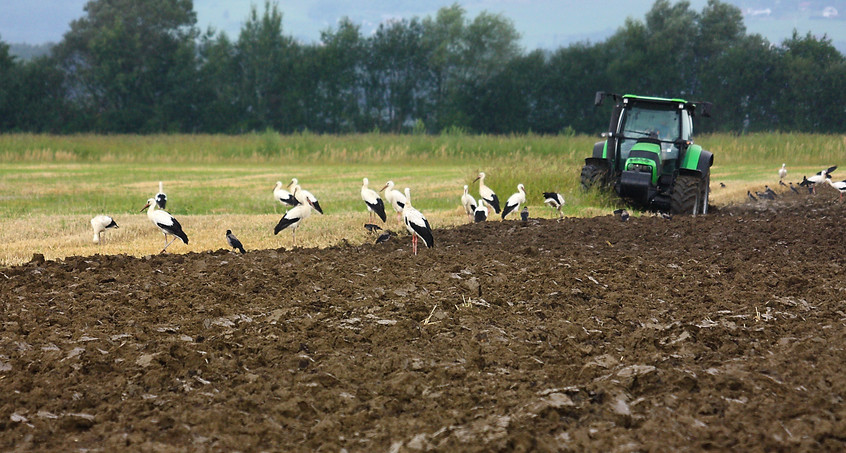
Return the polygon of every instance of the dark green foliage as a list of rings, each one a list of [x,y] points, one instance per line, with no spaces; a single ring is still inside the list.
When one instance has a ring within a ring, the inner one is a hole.
[[[797,33],[777,46],[758,35],[748,35],[739,8],[712,0],[698,13],[686,1],[657,0],[642,21],[630,17],[614,35],[600,43],[579,43],[552,51],[519,49],[518,34],[509,18],[484,12],[471,19],[458,3],[440,9],[434,17],[404,19],[381,24],[372,36],[363,36],[359,26],[346,19],[322,33],[320,43],[301,43],[283,33],[283,14],[277,3],[265,2],[261,11],[254,5],[236,40],[211,30],[199,33],[192,0],[92,0],[49,56],[22,61],[10,56],[9,47],[0,40],[0,131],[72,132],[177,132],[240,133],[254,131],[345,133],[376,131],[414,133],[464,132],[501,134],[520,133],[597,133],[606,126],[607,110],[593,108],[592,97],[597,90],[712,101],[716,106],[714,118],[697,123],[697,131],[729,131],[744,132],[778,130],[836,133],[846,131],[846,61],[827,38]]]

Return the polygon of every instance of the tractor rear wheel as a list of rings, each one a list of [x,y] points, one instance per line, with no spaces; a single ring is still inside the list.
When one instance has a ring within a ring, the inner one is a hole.
[[[599,165],[591,163],[586,163],[583,167],[580,178],[581,184],[581,188],[586,191],[587,191],[594,187],[602,188],[607,182],[607,178],[608,168],[603,165]]]
[[[701,185],[705,180],[696,175],[679,175],[676,179],[671,197],[671,210],[673,214],[690,214],[695,215],[699,213],[701,199],[703,195]]]

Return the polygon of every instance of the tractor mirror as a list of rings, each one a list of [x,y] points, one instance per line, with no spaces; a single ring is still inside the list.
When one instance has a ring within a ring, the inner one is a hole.
[[[595,95],[595,100],[594,102],[597,107],[602,105],[603,101],[604,98],[606,93],[602,91],[597,91]]]

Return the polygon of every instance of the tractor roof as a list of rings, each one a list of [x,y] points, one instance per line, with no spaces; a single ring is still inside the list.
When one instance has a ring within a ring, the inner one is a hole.
[[[706,117],[710,116],[710,111],[713,105],[709,102],[699,101],[688,101],[678,98],[666,98],[646,96],[642,96],[630,94],[620,95],[608,92],[598,91],[595,96],[595,105],[600,106],[605,97],[611,97],[616,102],[622,101],[624,104],[633,101],[658,104],[682,104],[683,108],[692,112],[701,106],[702,110],[701,114]]]
[[[665,103],[680,103],[687,104],[687,100],[675,98],[669,99],[671,98],[665,98],[635,95],[629,94],[621,96],[625,99],[634,99],[650,101]]]

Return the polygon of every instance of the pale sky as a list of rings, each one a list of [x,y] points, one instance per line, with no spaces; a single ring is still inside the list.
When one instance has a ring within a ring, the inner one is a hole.
[[[483,11],[502,15],[513,21],[516,30],[521,34],[523,47],[529,51],[540,48],[553,49],[578,41],[600,42],[615,32],[629,16],[641,21],[655,0],[465,0],[458,3],[466,9],[468,20],[473,18]],[[390,19],[434,16],[439,8],[452,5],[454,0],[276,0],[283,15],[283,33],[305,43],[319,41],[320,31],[335,27],[339,19],[346,16],[361,27],[363,34],[369,34],[381,23]],[[82,17],[87,0],[0,0],[0,40],[9,43],[37,44],[60,41],[72,20]],[[748,33],[760,33],[776,44],[789,37],[795,27],[802,34],[811,31],[820,37],[825,32],[841,50],[846,44],[846,0],[830,0],[832,4],[842,7],[839,20],[822,20],[816,17],[761,18],[749,16],[744,18]],[[194,7],[198,17],[198,26],[203,32],[210,26],[236,39],[252,5],[257,4],[259,13],[263,12],[265,0],[194,0]],[[690,0],[691,8],[699,12],[707,4],[707,0]],[[754,4],[779,4],[783,6],[794,1],[758,0]],[[749,0],[723,0],[728,3],[740,5],[749,4]]]
[[[459,2],[465,9],[470,20],[483,11],[503,15],[513,21],[516,29],[521,34],[523,46],[530,50],[538,48],[556,48],[575,40],[601,41],[622,26],[627,16],[642,18],[655,0],[599,0],[591,2],[571,0],[469,0]],[[389,19],[434,16],[439,8],[454,4],[453,0],[280,0],[276,2],[283,14],[283,32],[305,43],[316,42],[322,30],[335,26],[340,18],[347,16],[355,23],[361,25],[363,33],[368,34],[381,23]],[[37,44],[60,41],[71,21],[85,15],[83,8],[88,0],[0,0],[0,37],[4,42]],[[232,38],[236,38],[253,4],[258,5],[259,14],[264,10],[264,0],[194,0],[194,8],[197,13],[199,27],[203,32],[210,26],[225,32]],[[707,0],[692,0],[692,7],[699,10]]]

